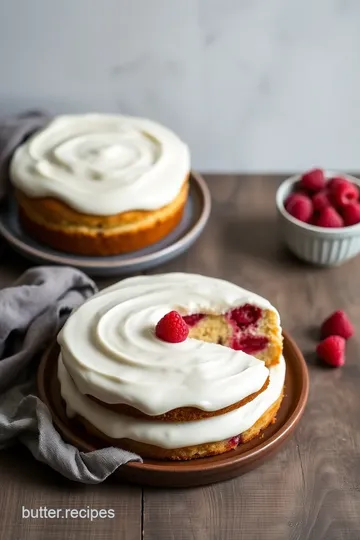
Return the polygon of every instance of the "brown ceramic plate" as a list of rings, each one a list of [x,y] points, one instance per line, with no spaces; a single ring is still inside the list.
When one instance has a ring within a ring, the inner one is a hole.
[[[280,447],[293,432],[303,413],[308,397],[309,382],[307,367],[302,354],[292,338],[284,330],[284,355],[286,362],[285,396],[277,416],[276,422],[264,431],[262,436],[240,446],[236,449],[221,455],[184,462],[146,460],[142,463],[130,463],[120,468],[117,473],[121,478],[137,484],[167,487],[182,487],[197,486],[230,479],[256,467]],[[59,385],[57,379],[57,358],[59,351],[58,345],[54,344],[44,355],[40,364],[38,372],[38,388],[41,399],[47,404],[51,412],[54,424],[65,440],[71,443],[83,451],[92,451],[103,446],[101,440],[91,437],[77,421],[68,419],[65,413],[65,407],[60,395]]]

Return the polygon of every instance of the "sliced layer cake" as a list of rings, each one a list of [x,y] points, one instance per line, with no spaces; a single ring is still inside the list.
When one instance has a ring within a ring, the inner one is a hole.
[[[282,400],[285,372],[279,314],[267,300],[225,281],[197,275],[176,273],[153,276],[143,276],[127,279],[97,294],[70,316],[58,338],[61,348],[59,363],[59,376],[61,391],[69,415],[78,417],[88,431],[105,441],[138,453],[143,457],[166,459],[191,459],[225,452],[254,437],[275,419]],[[167,318],[170,322],[169,336],[156,332],[159,322]],[[176,331],[180,332],[178,342],[173,342]],[[167,317],[176,312],[176,317]]]

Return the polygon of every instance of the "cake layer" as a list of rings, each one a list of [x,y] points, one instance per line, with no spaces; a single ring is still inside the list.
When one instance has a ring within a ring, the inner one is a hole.
[[[238,446],[247,442],[258,436],[261,431],[276,421],[276,416],[281,404],[283,397],[283,392],[279,397],[252,426],[241,434],[221,441],[200,444],[174,449],[168,449],[128,439],[124,439],[118,440],[107,437],[86,420],[78,415],[78,418],[89,433],[105,441],[110,445],[114,446],[118,446],[124,449],[138,454],[142,457],[147,458],[166,460],[189,460],[221,454],[237,448]]]
[[[190,160],[188,147],[170,130],[152,121],[140,118],[116,115],[94,114],[58,116],[44,128],[32,136],[15,151],[10,167],[10,176],[15,187],[30,198],[52,198],[61,201],[71,208],[83,214],[110,216],[133,210],[157,210],[171,203],[177,196],[190,170]]]
[[[192,421],[221,415],[243,406],[251,401],[267,389],[271,378],[269,376],[259,391],[249,395],[249,396],[234,404],[222,409],[214,411],[203,411],[194,407],[183,407],[175,409],[161,415],[152,416],[146,415],[133,407],[122,404],[108,404],[96,399],[92,396],[87,395],[91,400],[108,409],[134,418],[143,418],[149,421],[158,421],[177,422]]]
[[[62,396],[67,406],[67,415],[72,416],[78,415],[83,418],[103,434],[112,439],[117,439],[120,447],[123,438],[166,449],[179,449],[191,446],[220,441],[238,436],[253,427],[253,436],[258,433],[258,429],[254,427],[256,423],[279,399],[282,395],[285,378],[286,367],[284,358],[282,356],[280,363],[270,369],[270,382],[267,389],[251,402],[238,409],[222,415],[193,422],[174,423],[159,421],[150,422],[146,420],[121,415],[102,407],[79,392],[60,357],[59,359],[58,372]]]
[[[182,217],[188,194],[188,181],[186,181],[180,192],[170,204],[158,210],[151,211],[135,211],[127,212],[113,216],[92,216],[80,214],[61,202],[54,199],[32,199],[17,190],[16,196],[20,210],[19,215],[22,226],[30,235],[39,241],[61,251],[91,256],[107,256],[130,252],[149,246],[162,239],[178,225]]]
[[[239,350],[233,350],[216,343],[210,343],[190,338],[181,343],[168,343],[157,338],[154,331],[157,322],[167,313],[175,309],[181,313],[226,313],[236,307],[249,304],[272,312],[278,323],[278,331],[281,340],[279,315],[268,301],[235,285],[222,280],[191,274],[176,273],[151,276],[140,276],[124,280],[94,296],[74,312],[69,318],[58,337],[63,361],[81,394],[88,394],[105,403],[129,405],[148,415],[160,415],[181,407],[194,407],[204,411],[217,411],[239,402],[262,388],[268,376],[269,371],[263,362]]]
[[[174,213],[178,207],[183,206],[187,198],[189,186],[188,178],[186,176],[179,192],[171,203],[157,210],[146,211],[142,210],[133,210],[112,215],[105,216],[80,213],[58,199],[50,198],[35,198],[29,197],[17,189],[15,195],[19,205],[28,216],[34,221],[42,225],[49,226],[56,228],[70,228],[72,227],[81,228],[86,231],[114,231],[125,232],[138,226],[140,227],[144,224],[148,226],[155,226],[158,219],[161,221]]]

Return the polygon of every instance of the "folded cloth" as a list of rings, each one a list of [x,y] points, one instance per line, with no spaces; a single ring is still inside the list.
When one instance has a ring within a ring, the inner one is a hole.
[[[50,413],[47,407],[36,395],[36,373],[41,351],[49,345],[72,310],[97,291],[92,280],[80,271],[69,267],[36,267],[25,272],[21,278],[11,287],[0,290],[0,449],[19,441],[27,446],[36,459],[47,464],[69,479],[89,484],[101,482],[122,465],[130,461],[141,461],[139,456],[118,448],[112,447],[85,453],[64,442],[53,426]]]
[[[41,128],[49,121],[49,117],[44,113],[35,111],[31,111],[20,115],[0,120],[0,202],[5,195],[8,189],[8,167],[12,156],[16,148],[29,137],[32,133]]]

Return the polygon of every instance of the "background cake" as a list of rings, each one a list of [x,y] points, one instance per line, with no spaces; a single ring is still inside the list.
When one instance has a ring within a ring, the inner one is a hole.
[[[188,148],[172,131],[152,121],[140,118],[116,115],[89,114],[56,117],[48,126],[36,133],[16,150],[10,166],[10,176],[16,192],[22,226],[33,237],[59,250],[86,255],[110,255],[123,253],[143,248],[160,240],[174,229],[181,219],[187,198],[190,161]]]
[[[190,459],[225,452],[254,437],[274,420],[282,399],[285,373],[285,362],[282,356],[282,341],[279,315],[267,300],[225,281],[193,274],[174,273],[154,276],[141,276],[127,279],[95,295],[71,315],[58,337],[61,350],[58,369],[61,392],[69,416],[77,416],[87,429],[104,440],[139,453],[143,457],[174,459]],[[175,309],[189,336],[181,342],[172,343],[159,338],[156,330],[158,322]],[[241,343],[250,343],[252,337],[262,339],[263,348],[257,352],[261,360],[240,350]],[[223,326],[228,332],[227,341],[219,342],[219,336],[224,337]],[[206,335],[206,321],[210,330]],[[266,349],[269,357],[264,358]]]

